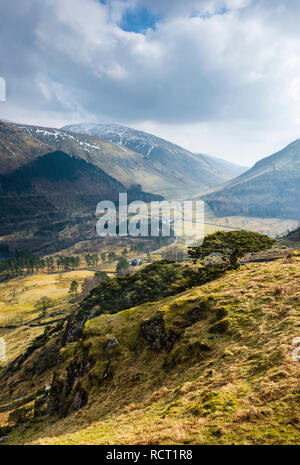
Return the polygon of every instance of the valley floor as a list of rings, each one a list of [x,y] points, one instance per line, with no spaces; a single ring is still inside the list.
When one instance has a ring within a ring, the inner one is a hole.
[[[6,342],[6,352],[7,362],[11,361],[24,352],[33,339],[42,334],[47,323],[50,326],[59,319],[65,318],[69,314],[70,310],[69,297],[68,292],[72,281],[76,280],[81,284],[86,278],[94,276],[94,272],[84,270],[65,273],[47,274],[37,274],[19,278],[13,279],[5,283],[0,283],[0,337],[4,338]],[[42,296],[46,296],[52,300],[52,304],[48,311],[45,318],[41,318],[40,312],[35,309],[35,304]]]

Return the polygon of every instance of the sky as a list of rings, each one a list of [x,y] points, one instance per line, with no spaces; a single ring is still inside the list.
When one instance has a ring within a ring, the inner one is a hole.
[[[55,127],[82,122],[114,122],[155,134],[197,153],[211,154],[242,165],[250,166],[258,160],[279,150],[300,136],[300,0],[42,0],[11,0],[7,2],[0,0],[0,76],[6,80],[6,102],[0,101],[0,118],[23,123]]]

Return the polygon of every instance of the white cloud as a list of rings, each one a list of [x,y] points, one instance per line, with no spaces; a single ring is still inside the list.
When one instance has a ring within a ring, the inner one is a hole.
[[[114,121],[151,131],[195,151],[216,154],[246,165],[298,137],[300,114],[300,42],[298,28],[300,17],[300,1],[290,0],[288,7],[284,0],[155,0],[113,0],[106,5],[96,0],[46,0],[42,2],[35,0],[11,0],[8,5],[0,4],[1,27],[0,38],[2,44],[0,73],[7,81],[7,102],[0,104],[1,117],[30,123],[58,125],[84,120]],[[155,30],[147,29],[144,34],[125,31],[120,28],[121,17],[128,7],[147,7],[158,18]]]

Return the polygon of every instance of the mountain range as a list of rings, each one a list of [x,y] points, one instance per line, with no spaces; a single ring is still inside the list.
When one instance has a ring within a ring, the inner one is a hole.
[[[229,177],[220,174],[221,170],[210,164],[203,159],[167,142],[149,135],[150,143],[167,147],[158,154],[153,150],[147,157],[140,147],[131,147],[142,152],[134,151],[127,147],[92,135],[36,126],[23,125],[2,121],[0,125],[0,214],[1,220],[0,233],[13,248],[26,248],[36,251],[48,247],[47,238],[51,236],[51,251],[54,243],[62,243],[61,238],[49,232],[60,230],[65,227],[73,227],[74,223],[80,225],[80,231],[73,232],[68,240],[68,244],[91,234],[92,219],[97,203],[102,200],[117,201],[120,192],[127,192],[129,201],[134,200],[150,201],[163,199],[158,193],[161,192],[169,196],[204,190],[209,186],[208,179],[212,185],[216,185]],[[89,232],[82,233],[82,225],[89,217]],[[203,181],[197,180],[196,172]]]
[[[98,201],[105,199],[116,200],[116,193],[127,191],[132,199],[152,200],[162,198],[200,198],[205,200],[209,211],[218,216],[248,216],[299,219],[300,153],[300,139],[294,142],[281,151],[256,163],[253,168],[248,169],[208,155],[194,154],[178,146],[153,135],[114,124],[76,124],[59,129],[0,122],[0,185],[2,228],[6,224],[15,224],[17,216],[22,221],[36,222],[51,216],[59,218],[93,211]],[[52,172],[51,163],[57,166]]]
[[[220,216],[230,216],[235,215],[279,218],[300,219],[300,140],[298,139],[280,151],[259,161],[250,169],[235,179],[213,189],[208,193],[200,197],[207,202],[208,205],[215,215]]]
[[[119,193],[127,191],[129,201],[136,200],[161,200],[160,196],[143,192],[139,185],[127,187],[94,164],[90,163],[76,153],[67,153],[62,150],[56,150],[55,146],[43,142],[17,126],[3,121],[0,125],[0,139],[1,143],[0,156],[0,235],[5,236],[5,243],[14,249],[40,251],[42,246],[47,248],[51,235],[51,251],[55,245],[57,250],[65,246],[87,238],[95,236],[95,222],[93,218],[97,204],[101,200],[118,201]],[[71,228],[67,241],[59,236],[59,232],[67,228]]]
[[[62,130],[83,135],[89,135],[102,140],[116,144],[122,150],[128,150],[139,155],[137,160],[127,157],[125,170],[127,179],[122,178],[122,183],[130,182],[141,184],[145,191],[153,192],[167,197],[186,196],[196,192],[203,191],[220,184],[242,173],[246,168],[235,165],[216,158],[205,155],[196,155],[185,149],[163,139],[147,133],[115,124],[87,124],[66,125]],[[114,176],[116,167],[106,167],[110,175]]]

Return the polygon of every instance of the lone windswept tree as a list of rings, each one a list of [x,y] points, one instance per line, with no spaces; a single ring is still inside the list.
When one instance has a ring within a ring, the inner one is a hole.
[[[217,254],[221,256],[224,262],[228,264],[231,269],[238,269],[240,265],[239,260],[248,253],[255,252],[270,248],[276,241],[265,235],[258,233],[243,230],[237,231],[234,230],[229,232],[219,231],[213,234],[206,236],[201,246],[197,247],[191,247],[188,252],[190,256],[195,262],[211,255],[212,254]]]
[[[78,297],[79,283],[75,280],[73,281],[72,281],[70,286],[69,293],[71,297],[72,298],[76,298]]]
[[[52,300],[46,296],[42,297],[35,303],[35,309],[41,312],[41,316],[44,317],[47,315],[47,311],[53,304]]]

